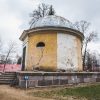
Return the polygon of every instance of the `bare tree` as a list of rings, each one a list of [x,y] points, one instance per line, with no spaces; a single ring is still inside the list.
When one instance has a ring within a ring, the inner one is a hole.
[[[4,64],[5,59],[5,55],[3,54],[0,55],[0,61],[1,59],[0,63],[3,64]]]
[[[82,20],[82,21],[77,22],[76,21],[74,25],[76,29],[83,33],[84,35],[84,39],[82,45],[82,51],[84,46],[83,57],[83,71],[85,68],[84,69],[85,65],[86,56],[87,48],[88,44],[92,41],[97,37],[97,33],[92,31],[93,32],[89,32],[89,29],[90,23],[86,21]]]
[[[89,22],[82,20],[80,21],[78,21],[74,23],[74,25],[76,28],[78,30],[84,34],[88,31],[90,24]]]
[[[22,58],[23,57],[19,57],[17,61],[17,64],[21,64]]]
[[[30,28],[31,28],[33,24],[37,21],[38,21],[38,19],[43,17],[46,16],[51,15],[55,15],[55,11],[53,7],[51,6],[53,5],[47,5],[43,3],[39,5],[38,8],[33,11],[34,12],[30,14],[30,18],[31,16],[32,18],[29,24],[30,24]]]
[[[83,61],[83,66],[85,66],[85,62],[87,49],[88,44],[92,41],[97,37],[97,33],[96,32],[93,32],[89,33],[89,34],[84,40],[84,48]]]
[[[86,64],[87,68],[86,66],[85,70],[90,71],[92,70],[93,61],[92,60],[92,56],[89,51],[87,51],[86,60]]]
[[[3,73],[5,71],[5,67],[8,59],[11,54],[14,53],[15,53],[16,49],[16,44],[17,46],[16,42],[12,41],[10,41],[8,45],[8,48],[6,52],[7,53],[5,57],[4,66]]]
[[[87,51],[86,60],[86,66],[87,66],[86,70],[90,71],[94,71],[97,70],[99,65],[98,62],[98,58],[97,57],[98,53],[97,55],[94,51],[94,53]],[[96,70],[94,70],[94,69],[95,69]],[[99,71],[100,70],[98,70],[98,71]]]

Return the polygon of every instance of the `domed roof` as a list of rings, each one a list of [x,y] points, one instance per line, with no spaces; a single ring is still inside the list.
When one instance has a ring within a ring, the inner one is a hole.
[[[81,32],[77,30],[73,24],[68,20],[62,17],[54,15],[49,15],[51,16],[46,16],[42,18],[38,18],[40,19],[36,21],[31,27],[31,29],[25,30],[24,31],[20,37],[20,40],[24,40],[25,36],[27,36],[27,34],[38,31],[48,30],[63,31],[69,31],[75,34],[76,35],[80,36],[83,40],[84,36]]]
[[[73,28],[73,27],[70,21],[64,18],[59,16],[52,15],[50,16],[46,16],[42,18],[41,18],[33,24],[31,28],[42,27],[52,26],[53,28],[53,26],[56,27],[62,27]]]

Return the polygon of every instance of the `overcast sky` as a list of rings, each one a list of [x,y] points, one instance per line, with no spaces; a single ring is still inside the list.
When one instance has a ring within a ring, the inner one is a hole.
[[[20,46],[19,48],[21,48],[21,42],[20,42],[19,38],[22,32],[27,29],[29,28],[29,24],[28,24],[31,18],[29,16],[30,12],[31,14],[33,10],[36,9],[37,5],[44,2],[44,3],[53,5],[53,6],[55,10],[57,15],[64,17],[69,20],[73,22],[83,20],[85,20],[91,23],[91,30],[94,30],[100,33],[100,0],[0,0],[0,36],[4,42],[8,42],[9,40],[13,40],[17,41],[17,42]],[[93,48],[94,51],[95,49],[99,51],[100,49],[100,40],[97,40],[99,41],[94,44],[95,43],[91,43],[89,46],[89,48]]]

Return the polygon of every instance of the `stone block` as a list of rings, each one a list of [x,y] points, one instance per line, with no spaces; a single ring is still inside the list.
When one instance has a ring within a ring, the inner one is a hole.
[[[73,80],[68,80],[68,84],[73,84]]]
[[[98,75],[94,74],[93,73],[92,78],[97,78],[97,76]]]
[[[97,78],[100,78],[100,74],[97,74]]]
[[[59,79],[55,79],[54,81],[53,79],[53,85],[60,85],[60,80]]]
[[[80,78],[79,79],[79,83],[84,83],[84,78],[82,77]]]
[[[96,82],[100,82],[100,77],[98,78],[96,78]]]
[[[48,86],[52,85],[52,80],[45,80],[45,85]]]
[[[96,78],[91,78],[90,81],[92,83],[96,82]]]
[[[37,83],[36,79],[35,81],[33,80],[29,80],[28,85],[30,87],[34,87],[38,84],[35,83]]]
[[[24,80],[20,80],[19,85],[19,87],[24,88],[26,87],[26,81]],[[27,81],[27,87],[29,87],[29,81]]]
[[[38,86],[45,86],[46,84],[44,80],[39,80],[38,82]]]
[[[32,80],[43,80],[43,76],[29,76],[29,79]]]
[[[84,82],[87,83],[91,82],[90,78],[84,78]]]
[[[44,76],[44,80],[53,80],[53,76]]]
[[[60,85],[63,85],[68,84],[68,80],[67,79],[65,80],[61,79],[60,81]]]

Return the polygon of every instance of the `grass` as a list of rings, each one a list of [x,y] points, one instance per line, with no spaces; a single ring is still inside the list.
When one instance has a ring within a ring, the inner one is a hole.
[[[34,89],[30,90],[29,90],[25,91],[27,90],[18,89],[20,88],[11,87],[8,85],[0,85],[0,100],[49,100],[44,98],[45,99],[43,99],[39,97],[35,97],[31,95],[28,94],[28,92],[29,91],[30,92],[34,91],[32,90]]]
[[[36,96],[41,97],[52,98],[50,97],[54,98],[57,98],[70,96],[78,98],[80,98],[79,100],[83,100],[81,98],[86,98],[88,100],[100,100],[100,85],[93,85],[89,86],[81,87],[67,88],[63,88],[50,90],[42,91],[34,92],[33,95]],[[62,98],[61,100],[63,100]]]
[[[86,85],[88,86],[81,85],[77,87],[72,87],[74,86],[68,87],[58,87],[52,88],[54,87],[50,88],[51,87],[47,88],[40,88],[28,89],[26,90],[18,88],[12,87],[11,87],[8,85],[0,85],[0,100],[100,100],[100,83],[93,85]]]

